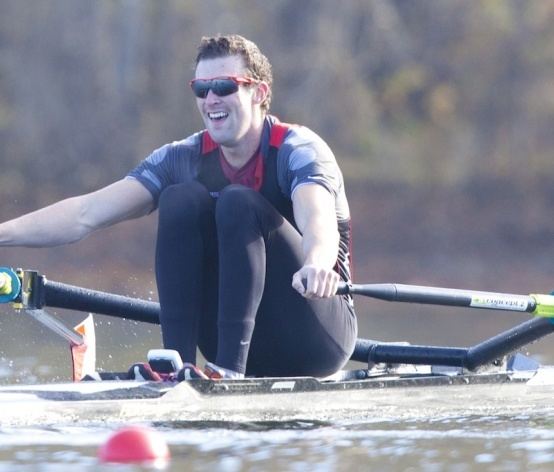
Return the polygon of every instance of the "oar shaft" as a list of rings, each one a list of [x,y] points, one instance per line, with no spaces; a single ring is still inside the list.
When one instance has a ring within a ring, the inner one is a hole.
[[[84,288],[52,281],[46,281],[44,284],[44,305],[52,307],[63,308],[106,315],[138,321],[159,324],[159,317],[160,309],[158,303]]]
[[[535,299],[530,296],[456,289],[410,285],[396,284],[356,284],[348,285],[343,283],[339,287],[338,293],[342,294],[349,293],[353,295],[360,295],[388,301],[464,307],[515,311],[532,313],[537,305]]]

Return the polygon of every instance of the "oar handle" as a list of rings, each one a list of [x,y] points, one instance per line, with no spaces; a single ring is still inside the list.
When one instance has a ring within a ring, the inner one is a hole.
[[[340,281],[338,285],[336,294],[339,295],[346,295],[350,293],[350,284],[347,283],[343,281]]]
[[[530,295],[535,301],[536,305],[535,310],[531,313],[536,316],[550,318],[554,318],[554,294],[547,295],[537,294],[532,294]]]

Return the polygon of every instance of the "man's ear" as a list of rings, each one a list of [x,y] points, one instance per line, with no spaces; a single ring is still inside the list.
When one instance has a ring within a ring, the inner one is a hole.
[[[261,82],[257,83],[254,95],[254,99],[255,103],[260,104],[264,102],[268,95],[269,91],[269,86],[266,82]]]

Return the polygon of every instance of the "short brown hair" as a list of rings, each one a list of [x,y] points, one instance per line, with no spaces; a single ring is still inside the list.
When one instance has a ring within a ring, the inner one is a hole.
[[[269,86],[269,91],[267,97],[261,105],[262,109],[267,112],[270,106],[272,95],[271,89],[273,80],[271,64],[255,43],[239,35],[219,35],[212,37],[203,37],[201,41],[196,59],[196,67],[201,60],[239,55],[243,58],[244,64],[248,71],[249,76],[257,80],[266,82]]]

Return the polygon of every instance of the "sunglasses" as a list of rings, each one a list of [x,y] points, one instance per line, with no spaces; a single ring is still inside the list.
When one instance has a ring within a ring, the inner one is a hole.
[[[249,85],[258,81],[245,77],[226,76],[224,77],[218,77],[210,79],[195,79],[190,81],[189,83],[195,96],[199,98],[206,98],[210,89],[216,95],[220,97],[227,96],[237,92],[240,85]]]

